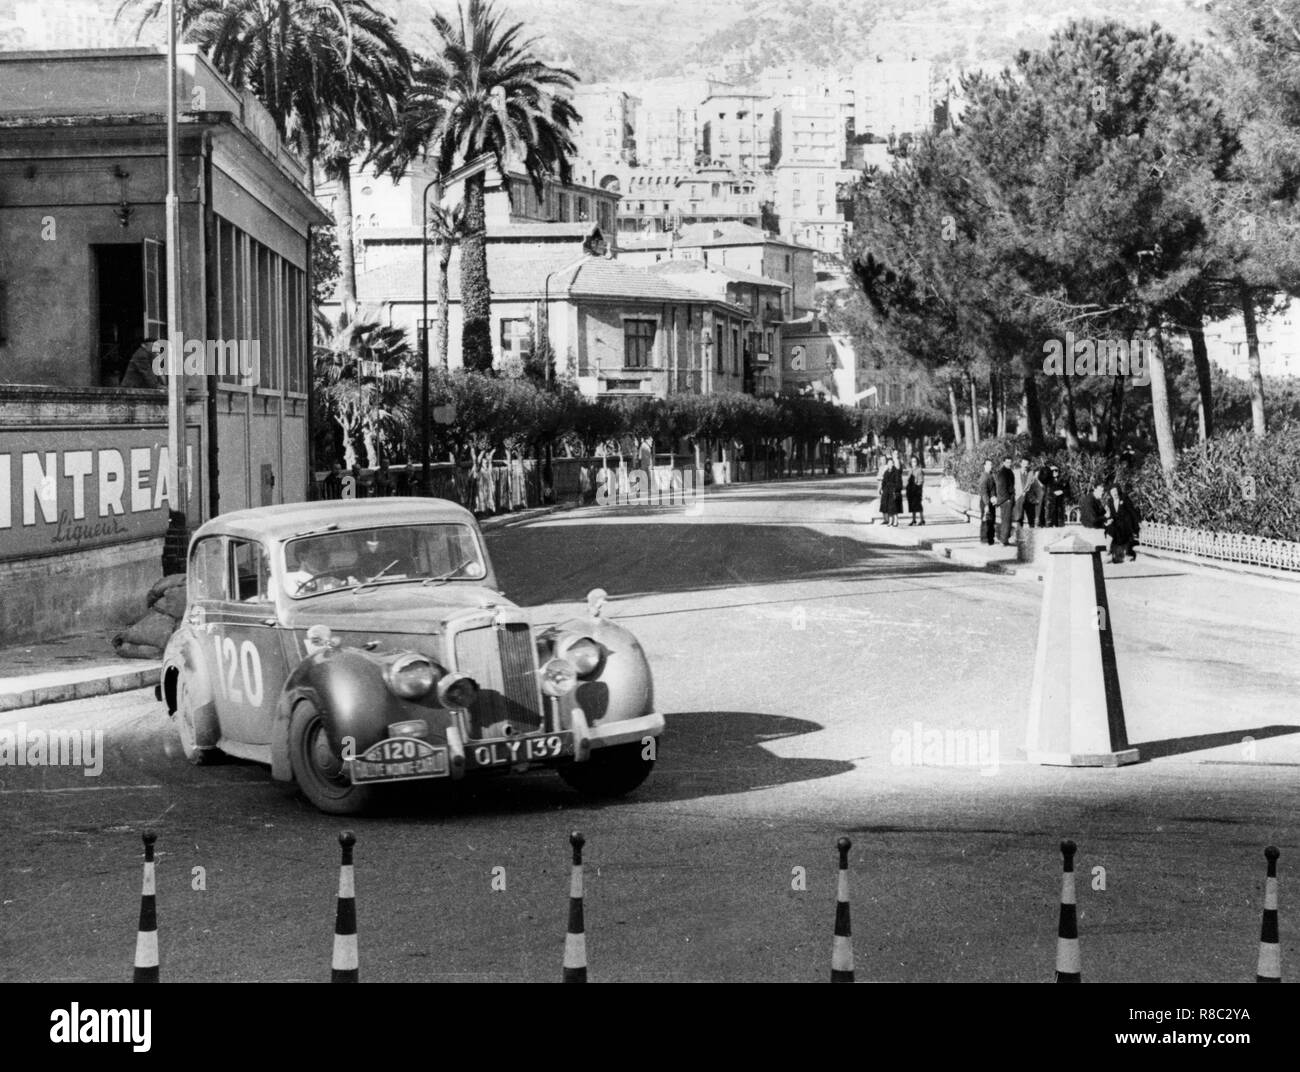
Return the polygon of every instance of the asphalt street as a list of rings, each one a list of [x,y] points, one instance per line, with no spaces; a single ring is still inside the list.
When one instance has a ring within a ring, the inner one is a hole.
[[[609,591],[609,613],[635,631],[649,656],[667,729],[651,780],[625,801],[589,806],[549,772],[403,793],[382,815],[346,822],[320,814],[252,763],[191,768],[152,690],[7,713],[0,724],[103,730],[105,763],[98,777],[67,768],[0,767],[0,981],[129,979],[139,903],[141,830],[158,830],[158,916],[164,980],[328,980],[340,828],[355,829],[358,931],[362,980],[558,980],[566,915],[569,830],[587,835],[586,930],[592,980],[825,981],[830,969],[837,836],[852,837],[852,911],[858,979],[913,981],[1052,980],[1062,837],[1076,840],[1084,981],[1221,981],[1254,979],[1266,844],[1281,847],[1283,976],[1300,969],[1300,833],[1300,592],[1150,559],[1106,569],[1128,730],[1145,762],[1117,770],[1031,767],[1021,757],[1043,587],[1034,582],[957,568],[912,550],[872,543],[863,523],[871,480],[844,478],[710,490],[700,511],[592,506],[501,528],[487,537],[504,590],[544,624],[578,607],[593,586]]]

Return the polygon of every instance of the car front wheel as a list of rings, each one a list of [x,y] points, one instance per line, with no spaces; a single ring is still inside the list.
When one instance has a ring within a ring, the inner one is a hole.
[[[623,796],[640,786],[647,778],[654,766],[654,760],[642,758],[643,746],[636,743],[593,750],[587,762],[566,764],[558,769],[561,777],[584,797],[603,798]]]
[[[297,785],[306,798],[322,812],[337,815],[353,815],[363,812],[374,802],[374,787],[352,785],[341,756],[330,743],[323,718],[315,704],[308,700],[302,700],[295,706],[289,729],[289,747],[291,767]]]

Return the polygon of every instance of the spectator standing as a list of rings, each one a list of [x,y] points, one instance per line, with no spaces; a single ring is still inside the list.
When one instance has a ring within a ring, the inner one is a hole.
[[[898,525],[898,516],[902,511],[902,470],[894,463],[893,456],[885,460],[884,472],[880,475],[880,512],[884,517],[884,525]]]
[[[1040,507],[1040,524],[1055,528],[1063,526],[1065,522],[1065,507],[1069,490],[1068,481],[1057,464],[1047,465],[1047,482],[1043,484],[1043,475],[1040,469],[1040,481],[1043,485],[1043,498]]]
[[[1140,526],[1140,515],[1127,494],[1116,484],[1109,489],[1110,517],[1110,525],[1106,533],[1111,537],[1110,552],[1113,562],[1118,563],[1137,559],[1133,547],[1137,544]]]
[[[983,470],[979,486],[981,514],[981,539],[989,545],[994,545],[995,513],[995,505],[997,494],[997,484],[993,469],[992,459],[985,459],[983,466]]]
[[[919,457],[913,455],[911,459],[911,467],[908,473],[906,486],[907,508],[912,517],[909,527],[925,524],[923,501],[923,491],[925,475]],[[920,520],[916,520],[919,514]]]
[[[340,465],[336,461],[323,481],[324,487],[324,498],[329,499],[340,499],[342,492],[342,474]]]
[[[388,497],[394,495],[394,479],[389,467],[388,461],[384,460],[375,474],[374,479],[374,495],[381,497]]]
[[[1002,546],[1009,546],[1013,507],[1015,500],[1015,476],[1011,457],[1004,458],[996,476],[997,507],[999,512],[998,536]]]
[[[1051,514],[1055,484],[1052,467],[1049,463],[1045,462],[1037,471],[1037,481],[1039,489],[1037,507],[1037,523],[1039,527],[1050,527]]]
[[[1022,459],[1015,471],[1015,487],[1016,499],[1013,514],[1013,520],[1022,530],[1026,522],[1031,528],[1035,526],[1039,487],[1035,473],[1030,467],[1028,459]]]
[[[888,498],[886,492],[887,476],[891,467],[891,461],[888,453],[882,451],[880,464],[877,476],[878,504],[879,510],[882,516],[882,524],[889,524],[888,507]]]

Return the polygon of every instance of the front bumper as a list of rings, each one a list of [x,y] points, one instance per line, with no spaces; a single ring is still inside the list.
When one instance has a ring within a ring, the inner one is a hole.
[[[639,719],[625,719],[602,726],[589,726],[581,707],[575,707],[573,711],[573,732],[577,740],[577,759],[587,759],[592,748],[611,748],[617,745],[639,745],[648,737],[656,737],[663,732],[663,714],[642,715]]]

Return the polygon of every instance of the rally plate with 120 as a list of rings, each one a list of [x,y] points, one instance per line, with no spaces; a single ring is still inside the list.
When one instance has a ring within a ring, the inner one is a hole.
[[[444,777],[449,773],[448,750],[414,738],[390,738],[374,744],[362,755],[349,761],[353,784]]]
[[[466,752],[466,766],[470,768],[483,768],[507,766],[523,763],[556,760],[574,753],[573,736],[572,732],[546,733],[467,743]]]

